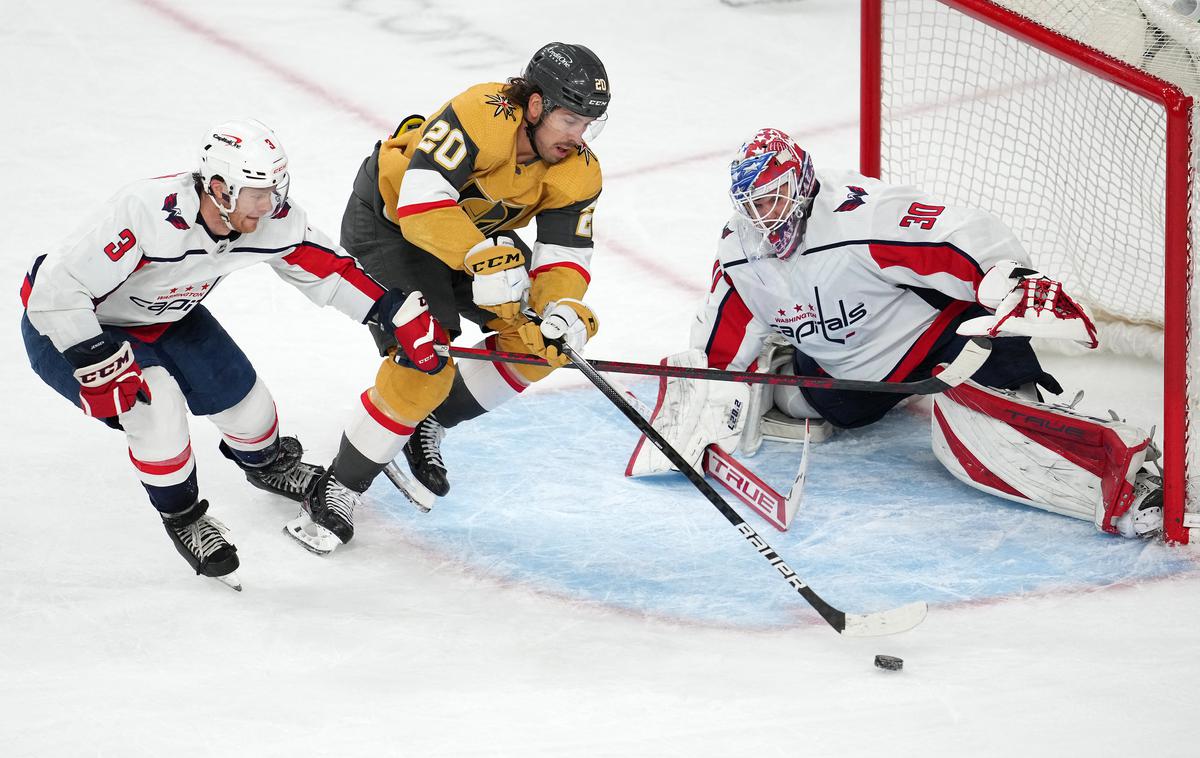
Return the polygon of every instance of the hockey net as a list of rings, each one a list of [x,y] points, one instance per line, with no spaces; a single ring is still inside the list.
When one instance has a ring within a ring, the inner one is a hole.
[[[1200,441],[1189,444],[1188,429],[1200,429],[1200,388],[1192,381],[1199,348],[1191,346],[1190,327],[1199,310],[1188,294],[1194,268],[1189,245],[1197,207],[1191,137],[1195,125],[1191,96],[1200,93],[1200,25],[1172,10],[1171,0],[863,0],[863,92],[862,171],[892,182],[915,185],[957,201],[988,209],[1000,216],[1025,244],[1038,268],[1060,278],[1097,317],[1104,348],[1162,361],[1164,381],[1163,458],[1167,540],[1187,543],[1190,528],[1200,528]]]

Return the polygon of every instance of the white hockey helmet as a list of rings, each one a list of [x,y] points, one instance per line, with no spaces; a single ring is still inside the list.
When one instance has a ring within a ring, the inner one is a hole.
[[[812,202],[817,192],[817,184],[812,160],[808,153],[786,134],[777,129],[763,128],[742,145],[730,166],[731,175],[730,196],[735,210],[764,236],[757,257],[768,255],[786,259],[800,248]]]
[[[200,151],[199,172],[205,193],[213,198],[224,219],[236,210],[239,192],[245,188],[268,188],[273,190],[273,204],[270,216],[276,214],[286,201],[290,181],[287,155],[282,145],[271,129],[257,119],[239,119],[220,123],[207,132]],[[212,195],[211,182],[216,177],[227,185],[228,198],[218,198]]]

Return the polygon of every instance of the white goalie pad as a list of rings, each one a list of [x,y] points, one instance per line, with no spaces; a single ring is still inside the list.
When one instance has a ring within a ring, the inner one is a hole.
[[[1065,406],[1031,401],[968,381],[933,398],[932,439],[934,455],[956,478],[979,490],[1045,510],[1093,522],[1102,531],[1117,533],[1116,522],[1133,501],[1135,477],[1147,456],[1151,440],[1143,430],[1124,422],[1087,417]]]
[[[799,387],[783,385],[755,384],[750,386],[744,426],[738,445],[738,451],[747,456],[755,456],[764,440],[771,440],[804,444],[824,442],[833,434],[833,426],[827,421],[815,417],[809,418],[793,416],[783,410],[789,401],[784,399],[793,396],[799,398],[801,404],[808,405],[803,399]],[[766,339],[756,363],[758,372],[778,374],[792,373],[794,350],[781,336],[771,335]]]
[[[650,421],[656,431],[698,471],[705,447],[715,443],[728,452],[735,447],[742,431],[749,391],[746,384],[662,377],[660,381],[658,396]],[[669,471],[675,469],[664,455],[642,434],[627,464],[625,476],[634,477]],[[694,349],[666,357],[661,365],[707,368],[707,358],[703,351]]]

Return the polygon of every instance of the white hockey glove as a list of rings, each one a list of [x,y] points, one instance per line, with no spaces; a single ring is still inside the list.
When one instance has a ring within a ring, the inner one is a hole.
[[[577,352],[581,352],[587,341],[598,332],[598,320],[590,308],[580,300],[565,298],[547,304],[542,313],[540,325],[530,322],[522,325],[517,332],[531,352],[542,357],[553,367],[560,367],[569,362],[567,356],[559,351],[555,341],[563,342]]]
[[[473,299],[476,304],[507,321],[514,321],[519,314],[530,287],[530,278],[525,266],[525,258],[521,250],[515,247],[511,239],[504,236],[486,239],[470,249],[464,259],[464,269],[473,276],[472,291]]]
[[[1098,346],[1094,322],[1084,308],[1064,292],[1060,283],[1015,261],[1002,261],[987,271],[977,288],[977,299],[980,304],[995,311],[993,315],[974,318],[962,323],[957,330],[958,334],[974,336],[1022,336],[1073,340],[1093,349]]]

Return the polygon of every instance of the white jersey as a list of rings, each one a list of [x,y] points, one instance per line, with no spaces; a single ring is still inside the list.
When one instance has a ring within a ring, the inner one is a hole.
[[[762,235],[738,215],[724,228],[709,293],[692,328],[691,345],[706,352],[711,367],[743,370],[753,364],[768,334],[779,334],[833,377],[877,381],[900,381],[927,356],[937,340],[963,311],[975,302],[976,288],[985,271],[1003,259],[1028,264],[1028,256],[1012,232],[994,215],[978,209],[947,206],[911,187],[890,185],[851,171],[816,172],[820,185],[807,226],[802,250],[787,260],[747,257],[758,248]]]
[[[307,223],[307,214],[290,200],[271,218],[262,218],[255,232],[215,238],[199,219],[200,199],[190,174],[183,174],[135,182],[119,191],[92,220],[54,250],[35,258],[21,290],[31,324],[61,351],[100,334],[101,324],[122,327],[148,342],[158,338],[169,325],[181,319],[233,271],[264,262],[319,306],[330,305],[361,322],[384,290],[361,269],[347,253]]]

